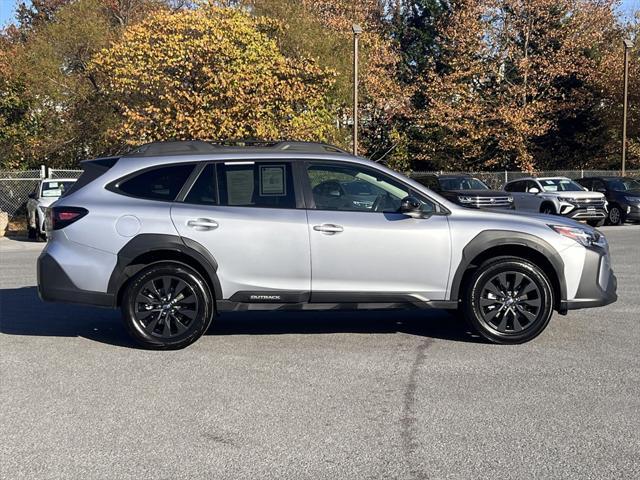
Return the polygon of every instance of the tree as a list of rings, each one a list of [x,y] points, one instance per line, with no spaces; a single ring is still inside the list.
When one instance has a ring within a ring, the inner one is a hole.
[[[5,139],[3,146],[5,161],[14,165],[31,166],[46,163],[52,166],[71,166],[76,160],[102,152],[104,148],[103,131],[112,120],[115,112],[102,102],[99,89],[94,76],[86,69],[94,52],[109,44],[113,32],[102,3],[98,0],[78,0],[56,10],[55,21],[39,24],[12,44],[11,71],[20,86],[20,97],[23,104],[29,107],[23,116],[29,120],[29,135],[25,138]],[[5,121],[16,124],[15,118],[5,117]]]
[[[419,77],[430,64],[436,62],[440,52],[438,43],[439,23],[442,17],[448,10],[450,3],[446,0],[396,0],[393,5],[394,13],[394,35],[398,40],[402,57],[401,76],[405,82],[411,83]]]
[[[429,106],[423,117],[424,127],[439,142],[429,145],[429,159],[438,165],[459,167],[466,165],[532,170],[553,160],[546,150],[550,136],[568,135],[579,139],[579,131],[570,132],[572,126],[598,126],[597,105],[603,99],[598,90],[604,66],[611,55],[611,38],[619,34],[613,11],[613,0],[488,0],[481,2],[458,0],[451,3],[452,8],[443,28],[444,69],[432,65],[423,80],[423,87]]]
[[[110,137],[123,144],[134,145],[150,141],[172,139],[287,138],[330,140],[333,134],[333,121],[326,104],[325,95],[332,82],[332,72],[319,68],[312,60],[300,59],[295,62],[285,57],[264,30],[274,26],[238,10],[205,6],[196,10],[158,11],[125,31],[122,39],[94,57],[91,69],[105,86],[107,97],[120,113],[122,121],[110,130]]]

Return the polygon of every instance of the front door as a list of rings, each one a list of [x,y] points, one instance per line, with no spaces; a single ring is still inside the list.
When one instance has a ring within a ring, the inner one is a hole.
[[[450,241],[448,219],[435,211],[435,204],[422,197],[424,218],[414,218],[398,213],[401,200],[408,195],[420,196],[417,192],[388,175],[375,169],[345,162],[323,163],[308,163],[306,167],[308,215],[312,265],[311,302],[335,301],[356,302],[386,302],[420,300],[445,300],[450,266]]]
[[[218,274],[224,298],[242,302],[258,302],[281,303],[307,301],[310,289],[310,260],[306,213],[294,185],[291,163],[282,161],[256,162],[224,162],[208,164],[201,173],[182,202],[176,202],[171,209],[172,219],[180,235],[198,242],[208,250],[218,263]]]

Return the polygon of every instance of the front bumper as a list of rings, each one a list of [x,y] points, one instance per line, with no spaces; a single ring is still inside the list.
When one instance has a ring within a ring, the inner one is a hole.
[[[627,206],[625,214],[626,214],[626,219],[632,221],[640,221],[640,205],[631,205]]]
[[[611,268],[608,252],[599,248],[589,248],[586,253],[584,266],[578,288],[575,297],[570,300],[562,300],[560,303],[560,312],[565,312],[570,310],[603,306],[613,303],[617,300],[617,280]]]
[[[106,293],[89,291],[80,289],[74,284],[55,259],[45,251],[39,257],[37,263],[37,277],[39,298],[44,301],[53,302],[74,303],[108,307],[115,307],[115,301],[114,295]]]
[[[607,218],[607,212],[605,209],[597,208],[576,208],[565,216],[576,220],[599,220]]]

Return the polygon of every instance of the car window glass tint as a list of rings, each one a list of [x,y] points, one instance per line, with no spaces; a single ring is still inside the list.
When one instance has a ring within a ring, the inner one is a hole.
[[[184,165],[176,165],[156,168],[142,172],[127,180],[118,185],[118,189],[122,192],[129,195],[150,200],[174,201],[194,167],[191,163]]]
[[[215,164],[208,164],[202,171],[186,196],[184,202],[187,203],[207,205],[218,205],[218,197],[215,173]]]
[[[402,199],[410,195],[416,195],[409,187],[405,186],[389,177],[369,169],[363,169],[356,166],[340,165],[311,165],[307,172],[316,209],[327,210],[353,211],[390,213],[399,211]],[[429,202],[423,202],[423,212],[433,212],[434,206]]]
[[[524,192],[525,190],[526,183],[523,181],[517,181],[510,184],[505,187],[505,190],[511,192]]]
[[[296,208],[296,203],[292,171],[290,163],[274,161],[276,162],[224,163],[218,164],[218,183],[221,205],[272,208]]]

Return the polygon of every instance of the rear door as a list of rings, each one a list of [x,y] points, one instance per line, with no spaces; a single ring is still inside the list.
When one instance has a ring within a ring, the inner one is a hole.
[[[308,299],[310,288],[310,257],[306,215],[301,194],[297,191],[293,177],[293,165],[287,161],[214,162],[205,166],[182,201],[174,203],[171,210],[172,219],[180,235],[198,242],[208,250],[218,263],[218,276],[223,290],[223,298],[237,301],[282,303],[304,301]]]
[[[424,218],[414,218],[398,213],[401,199],[409,195],[419,196],[410,188],[384,173],[361,165],[344,162],[308,162],[302,179],[306,182],[310,242],[312,263],[311,302],[390,302],[418,300],[441,300],[445,298],[450,265],[450,240],[448,218],[435,212],[435,203],[422,198]],[[324,187],[337,184],[350,184],[354,182],[365,182],[371,185],[373,191],[382,192],[372,201],[364,202],[346,189],[342,191]]]

